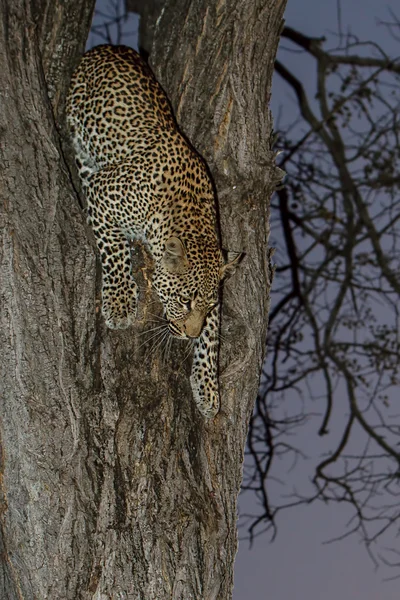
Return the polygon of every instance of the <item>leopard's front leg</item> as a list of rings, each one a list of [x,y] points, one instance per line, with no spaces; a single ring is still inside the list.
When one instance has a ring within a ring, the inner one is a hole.
[[[112,329],[124,329],[132,325],[136,317],[138,289],[131,272],[132,267],[129,241],[121,230],[104,210],[93,202],[89,191],[87,195],[88,203],[88,219],[92,227],[100,254],[102,266],[102,312],[107,326]]]
[[[212,418],[218,413],[220,405],[218,379],[219,332],[220,320],[220,308],[217,304],[207,316],[201,335],[195,341],[193,362],[190,380],[194,399],[200,412],[207,418]]]

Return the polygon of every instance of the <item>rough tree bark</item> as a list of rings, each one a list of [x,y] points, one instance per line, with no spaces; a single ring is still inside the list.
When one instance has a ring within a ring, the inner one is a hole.
[[[209,424],[197,412],[191,397],[185,350],[177,346],[164,364],[157,353],[149,356],[142,338],[143,322],[126,332],[107,331],[99,313],[99,274],[92,236],[85,223],[64,159],[57,130],[70,74],[87,34],[92,5],[84,0],[56,3],[46,0],[4,0],[0,10],[1,179],[0,322],[1,357],[0,598],[7,600],[60,599],[227,600],[231,598],[236,540],[236,505],[248,419],[256,393],[264,346],[271,272],[267,250],[268,228],[268,198],[278,178],[270,145],[271,121],[267,108],[272,72],[285,0],[166,1],[155,27],[152,61],[172,101],[184,130],[209,163],[218,190],[223,243],[227,248],[248,253],[240,271],[224,288],[221,373],[222,412]]]

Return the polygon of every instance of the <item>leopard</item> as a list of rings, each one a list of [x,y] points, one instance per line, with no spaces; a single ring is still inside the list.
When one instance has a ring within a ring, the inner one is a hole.
[[[66,120],[82,190],[86,201],[87,218],[95,237],[102,265],[102,314],[109,329],[125,329],[133,324],[137,316],[138,288],[132,273],[131,245],[135,240],[144,243],[154,263],[151,285],[162,304],[166,330],[175,338],[192,341],[194,349],[190,380],[194,400],[201,414],[208,420],[220,411],[218,376],[221,283],[226,276],[233,273],[242,257],[240,252],[224,253],[221,248],[215,189],[206,163],[179,128],[166,94],[146,61],[133,48],[104,44],[93,48],[84,54],[72,76],[66,103]]]

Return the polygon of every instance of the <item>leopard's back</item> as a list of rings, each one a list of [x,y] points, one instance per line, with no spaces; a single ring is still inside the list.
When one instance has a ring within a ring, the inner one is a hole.
[[[182,139],[177,128],[168,99],[144,60],[132,49],[125,46],[114,46],[102,45],[94,48],[85,54],[72,79],[67,101],[67,120],[77,156],[81,153],[83,161],[92,163],[89,174],[107,165],[130,160],[135,155],[147,155],[153,151],[167,151],[168,147],[182,145]]]

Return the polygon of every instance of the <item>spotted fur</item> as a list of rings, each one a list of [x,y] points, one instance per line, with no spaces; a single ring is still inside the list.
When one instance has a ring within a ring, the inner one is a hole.
[[[224,262],[218,238],[213,188],[204,163],[178,130],[167,98],[147,65],[136,52],[127,47],[102,45],[95,48],[85,54],[73,76],[67,102],[67,120],[76,156],[76,163],[88,203],[88,218],[94,232],[101,257],[103,278],[102,297],[102,310],[107,326],[113,329],[123,329],[132,324],[136,315],[137,287],[131,273],[130,239],[140,238],[146,242],[155,262],[155,268],[152,284],[163,304],[170,333],[177,338],[195,338],[191,382],[194,398],[202,414],[210,418],[219,411],[219,400],[217,374],[219,317],[219,286],[225,272],[237,262],[237,255],[229,265]]]

